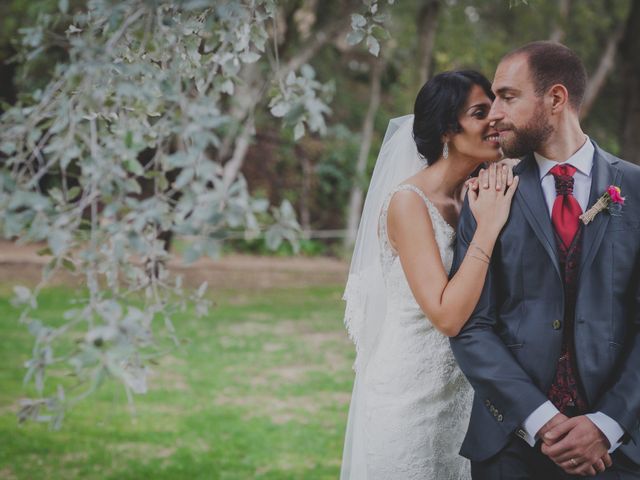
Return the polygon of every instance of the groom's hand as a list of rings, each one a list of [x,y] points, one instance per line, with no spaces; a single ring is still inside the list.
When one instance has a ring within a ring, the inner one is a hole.
[[[558,413],[553,417],[538,431],[537,436],[545,445],[550,446],[558,441],[563,437],[559,436],[553,439],[547,438],[545,434],[553,429],[553,428],[569,419],[570,418],[561,413]]]
[[[548,456],[566,472],[575,475],[594,475],[612,464],[608,451],[609,443],[604,435],[587,416],[578,416],[560,423],[543,434],[544,442],[542,446],[542,453]],[[548,446],[546,441],[552,442]]]

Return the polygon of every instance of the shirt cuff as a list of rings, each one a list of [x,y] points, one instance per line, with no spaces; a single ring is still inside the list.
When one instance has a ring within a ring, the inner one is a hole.
[[[525,434],[521,437],[532,447],[534,447],[537,439],[537,434],[541,428],[557,414],[559,413],[558,409],[549,401],[546,401],[526,418],[522,426]]]
[[[624,431],[618,423],[610,417],[603,413],[598,411],[598,412],[587,414],[586,415],[604,435],[608,440],[610,444],[610,448],[607,452],[611,453],[621,445],[621,440],[624,434]]]

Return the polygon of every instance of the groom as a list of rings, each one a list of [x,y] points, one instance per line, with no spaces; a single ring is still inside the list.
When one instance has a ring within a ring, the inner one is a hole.
[[[493,251],[490,269],[481,299],[463,331],[450,342],[457,361],[476,391],[470,423],[460,454],[471,459],[474,480],[521,479],[553,480],[592,475],[599,479],[640,479],[640,169],[604,151],[580,130],[579,112],[586,84],[585,68],[574,52],[558,43],[533,42],[505,56],[496,70],[493,87],[496,97],[489,115],[500,135],[500,142],[506,157],[524,157],[513,172],[521,178],[509,219]],[[477,248],[471,241],[476,225],[468,205],[464,205],[459,225],[454,273],[468,250]],[[612,186],[619,187],[625,203],[612,191],[617,203],[597,214],[586,226],[579,218]]]

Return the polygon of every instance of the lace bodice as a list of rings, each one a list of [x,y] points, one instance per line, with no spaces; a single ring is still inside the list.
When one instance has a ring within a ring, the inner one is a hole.
[[[387,229],[387,218],[390,201],[396,192],[406,190],[412,191],[421,197],[427,207],[431,220],[440,254],[445,270],[449,273],[453,260],[453,245],[456,233],[453,227],[446,222],[437,208],[417,186],[410,184],[401,184],[392,190],[384,203],[380,216],[378,231],[380,246],[381,263],[388,294],[387,299],[393,304],[410,302],[419,309],[409,287],[397,253],[394,249],[389,240]]]

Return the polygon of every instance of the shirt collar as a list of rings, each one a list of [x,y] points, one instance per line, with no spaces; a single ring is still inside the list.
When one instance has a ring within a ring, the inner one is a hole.
[[[588,136],[585,143],[570,157],[563,163],[572,165],[579,171],[586,176],[590,176],[591,170],[593,166],[593,158],[595,151],[595,149]],[[544,178],[554,166],[558,165],[558,162],[550,160],[535,152],[534,151],[534,156],[539,168],[540,178]]]

